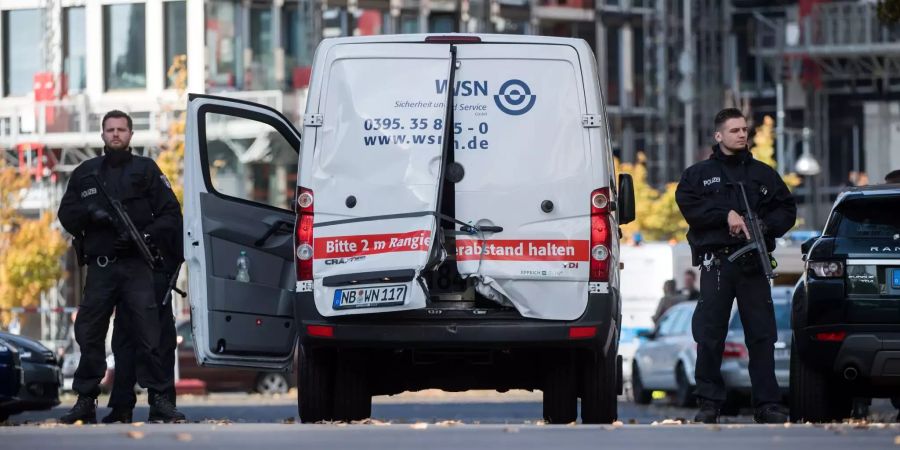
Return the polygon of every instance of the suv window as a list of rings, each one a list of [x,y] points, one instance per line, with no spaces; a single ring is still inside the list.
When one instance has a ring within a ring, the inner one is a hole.
[[[788,302],[778,302],[774,304],[774,308],[776,323],[777,330],[787,330],[791,329],[791,304]],[[743,327],[739,313],[735,310],[730,326],[730,330],[742,331]]]
[[[664,316],[660,321],[658,335],[661,336],[669,336],[675,334],[675,326],[679,319],[683,314],[683,310],[679,308],[671,310],[666,314]]]
[[[178,336],[182,338],[182,345],[185,349],[189,348],[193,348],[193,337],[191,328],[190,323],[186,323],[177,328],[177,332]]]
[[[896,216],[900,198],[896,197],[852,199],[843,202],[837,207],[827,232],[828,235],[852,238],[887,238],[892,239],[894,235],[900,233],[900,221],[897,220]]]

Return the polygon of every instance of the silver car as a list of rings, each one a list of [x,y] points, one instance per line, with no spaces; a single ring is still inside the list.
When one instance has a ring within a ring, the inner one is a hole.
[[[652,391],[664,391],[671,395],[674,403],[679,406],[688,407],[694,406],[696,348],[691,329],[691,322],[697,302],[684,302],[674,306],[663,315],[658,325],[652,332],[642,333],[645,340],[639,345],[632,362],[632,391],[635,403],[648,404],[652,401]],[[739,406],[750,393],[751,384],[748,371],[749,357],[744,335],[744,331],[736,306],[732,311],[723,355],[722,375],[730,397],[726,409]],[[776,378],[781,389],[786,393],[788,388],[791,335],[790,322],[790,299],[792,287],[774,287],[772,293],[779,338],[775,345],[775,358]]]

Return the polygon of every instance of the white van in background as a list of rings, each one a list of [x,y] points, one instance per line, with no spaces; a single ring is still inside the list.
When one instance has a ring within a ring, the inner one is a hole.
[[[576,421],[578,397],[584,423],[610,423],[617,418],[616,399],[622,380],[617,346],[621,317],[619,282],[619,225],[634,219],[634,200],[630,176],[615,174],[594,54],[583,40],[530,36],[486,35],[397,35],[323,40],[316,52],[302,135],[278,111],[259,105],[218,97],[191,94],[188,107],[185,182],[185,257],[188,265],[196,352],[200,364],[268,369],[288,368],[295,345],[299,350],[299,412],[302,422],[369,418],[372,396],[422,389],[541,389],[544,393],[544,417],[553,424]],[[299,162],[296,173],[276,173],[267,186],[228,171],[233,161],[292,159]],[[236,281],[235,262],[242,254],[250,261],[248,282]],[[277,203],[267,194],[294,182],[290,202]]]

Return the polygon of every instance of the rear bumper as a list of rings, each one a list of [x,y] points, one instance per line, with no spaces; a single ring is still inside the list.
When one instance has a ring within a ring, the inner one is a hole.
[[[619,299],[617,294],[591,294],[584,315],[573,321],[555,321],[520,318],[509,314],[494,314],[489,310],[479,317],[470,310],[420,310],[401,313],[374,314],[328,318],[321,316],[316,309],[311,293],[300,298],[295,311],[301,342],[309,345],[324,346],[385,348],[481,348],[485,349],[534,347],[601,348],[604,354],[618,338],[619,316]],[[333,327],[333,337],[324,338],[308,335],[309,325],[324,325]],[[570,337],[571,327],[595,327],[596,335],[576,340]]]
[[[886,325],[877,327],[870,325],[855,325],[847,326],[836,325],[832,326],[807,327],[800,336],[805,344],[801,350],[805,361],[811,362],[841,378],[850,381],[866,382],[875,386],[900,386],[900,325]],[[829,332],[844,331],[848,334],[841,342],[818,341],[814,339],[817,333]],[[845,377],[845,372],[849,369],[855,372],[855,379],[850,380]]]

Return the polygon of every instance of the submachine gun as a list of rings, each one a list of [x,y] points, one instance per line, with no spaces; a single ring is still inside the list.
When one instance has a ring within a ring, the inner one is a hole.
[[[770,258],[765,242],[765,238],[761,226],[761,221],[759,217],[750,207],[744,184],[741,182],[734,183],[739,189],[743,205],[746,212],[744,216],[745,223],[750,234],[750,242],[727,257],[729,261],[733,262],[751,252],[756,251],[758,259],[767,278],[772,280],[778,275],[773,272],[773,262]]]
[[[148,265],[152,269],[158,269],[162,264],[162,258],[158,250],[150,245],[147,239],[140,233],[128,214],[120,201],[111,197],[106,191],[101,180],[97,174],[90,175],[95,179],[98,191],[113,211],[113,219],[119,232],[124,232],[134,244],[138,250],[142,258]]]

